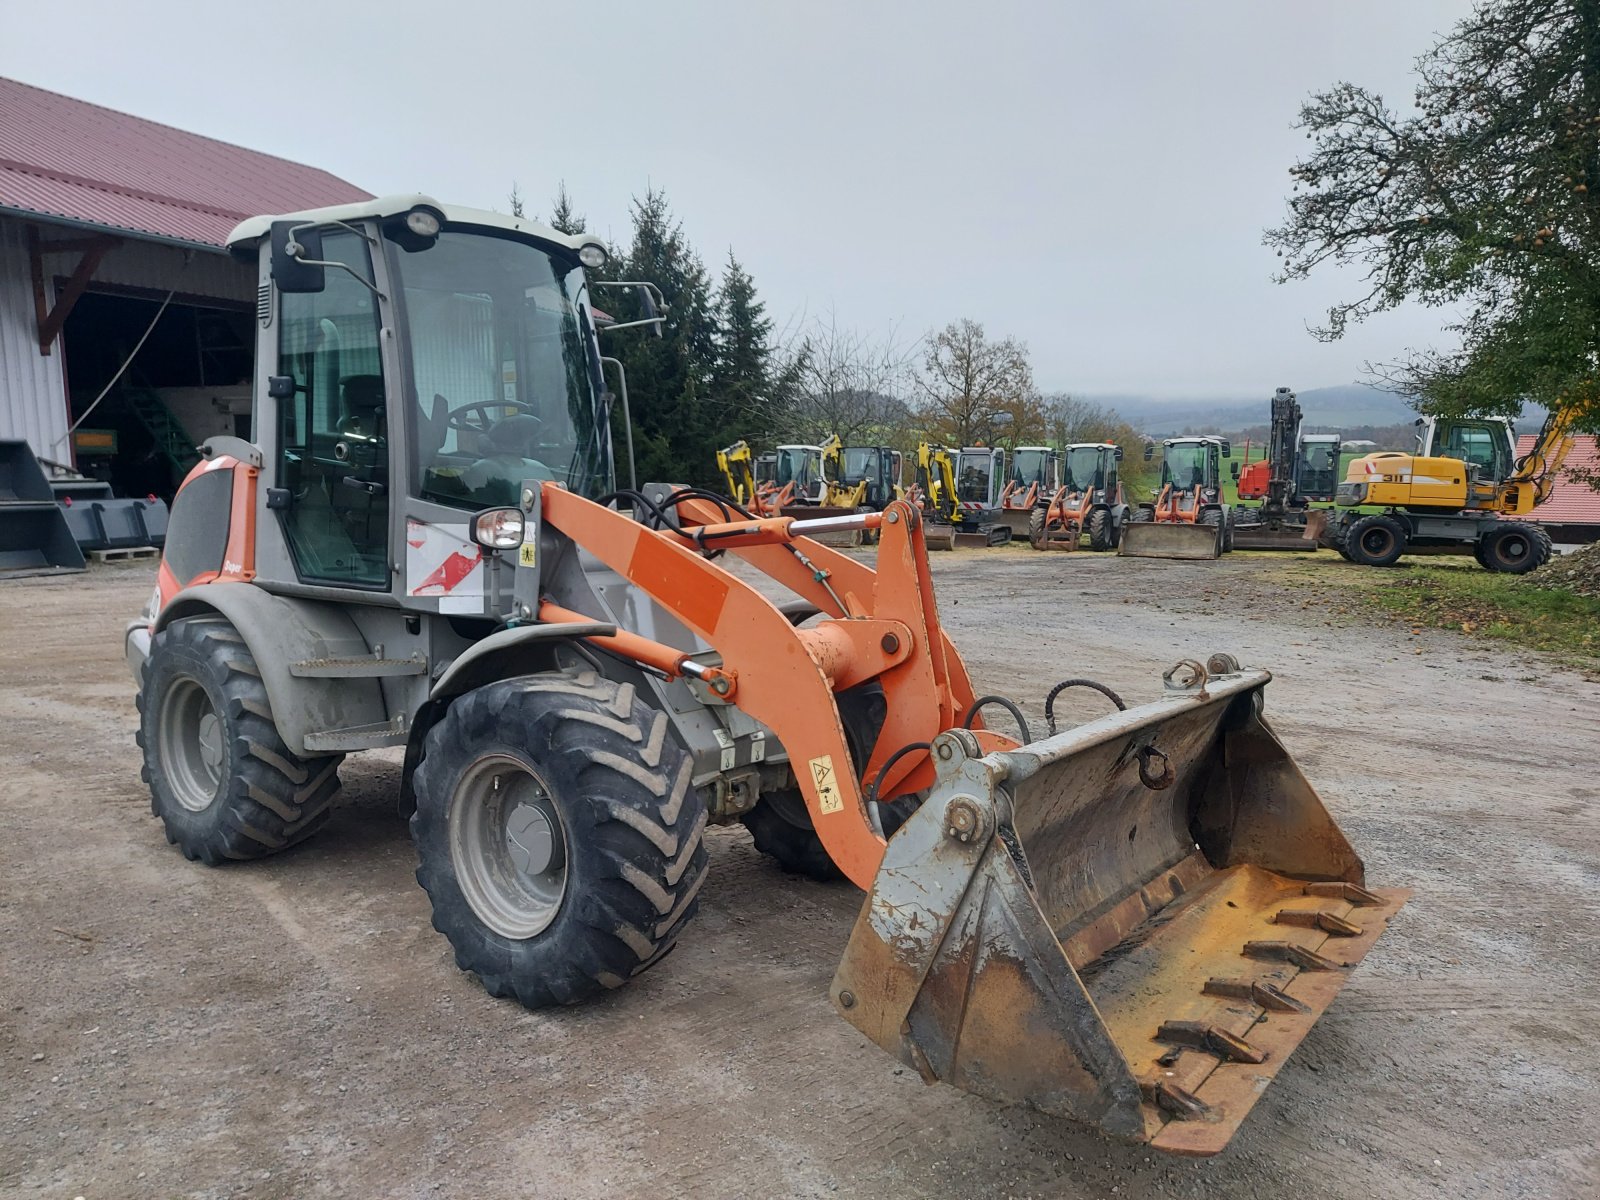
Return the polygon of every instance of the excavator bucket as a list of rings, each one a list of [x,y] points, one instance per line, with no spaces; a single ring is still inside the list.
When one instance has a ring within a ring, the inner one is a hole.
[[[1124,525],[1118,555],[1137,557],[1191,560],[1216,559],[1221,555],[1221,526],[1176,522],[1129,521]]]
[[[833,983],[832,997],[846,1019],[926,1079],[1097,1125],[1109,1133],[1184,1155],[1218,1153],[1407,898],[1405,890],[1364,888],[1362,863],[1261,715],[1266,672],[1246,671],[1219,655],[1208,666],[1187,662],[1169,673],[1165,698],[1010,751],[983,754],[973,733],[955,729],[934,741],[937,780],[927,800],[892,838]]]

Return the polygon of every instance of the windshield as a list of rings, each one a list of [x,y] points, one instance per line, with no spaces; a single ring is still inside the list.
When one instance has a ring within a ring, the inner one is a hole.
[[[1083,491],[1105,487],[1104,482],[1100,477],[1102,453],[1098,446],[1082,446],[1069,449],[1066,455],[1067,484],[1074,491]]]
[[[797,492],[804,494],[814,487],[821,477],[821,464],[820,449],[808,447],[780,447],[777,455],[776,472],[776,483],[780,488],[793,481]]]
[[[880,453],[876,447],[848,447],[843,450],[842,483],[855,484],[864,479],[878,483],[881,474]]]
[[[992,458],[988,452],[976,453],[961,452],[958,457],[957,468],[957,495],[961,501],[985,504],[991,503],[990,489],[992,466]]]
[[[1037,483],[1042,487],[1047,483],[1046,474],[1047,452],[1043,450],[1018,450],[1013,454],[1011,477],[1012,481],[1024,488]]]
[[[1203,443],[1167,445],[1163,462],[1162,479],[1163,484],[1171,484],[1178,489],[1185,490],[1204,485],[1208,446]]]
[[[582,269],[526,242],[481,231],[446,230],[432,247],[413,253],[392,254],[408,327],[414,396],[416,467],[423,498],[470,509],[516,504],[525,479],[551,480],[592,498],[609,485],[609,428],[595,419],[599,369]]]

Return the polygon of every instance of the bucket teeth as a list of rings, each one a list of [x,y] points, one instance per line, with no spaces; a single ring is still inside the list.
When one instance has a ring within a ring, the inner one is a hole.
[[[1311,1011],[1307,1005],[1285,993],[1272,983],[1262,980],[1212,978],[1208,980],[1202,989],[1206,994],[1248,1000],[1267,1011],[1305,1013]]]
[[[1217,1115],[1212,1108],[1192,1093],[1167,1080],[1147,1081],[1141,1085],[1146,1100],[1173,1118],[1179,1120],[1217,1120]]]
[[[1317,897],[1339,899],[1358,906],[1380,906],[1385,902],[1381,896],[1361,886],[1346,882],[1336,881],[1309,883],[1304,886],[1304,895]]]
[[[1306,970],[1338,970],[1348,965],[1337,962],[1294,942],[1266,940],[1246,942],[1242,953],[1247,957],[1267,960],[1286,961]]]
[[[1275,916],[1274,923],[1284,925],[1319,929],[1333,936],[1351,937],[1360,935],[1363,931],[1361,927],[1340,916],[1326,910],[1281,910]]]
[[[1267,1056],[1242,1039],[1215,1025],[1197,1021],[1167,1021],[1157,1031],[1156,1040],[1204,1050],[1226,1061],[1258,1064],[1264,1062]]]

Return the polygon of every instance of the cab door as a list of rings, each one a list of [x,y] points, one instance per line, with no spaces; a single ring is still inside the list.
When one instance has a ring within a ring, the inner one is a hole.
[[[273,380],[277,410],[276,449],[269,506],[276,510],[295,571],[302,582],[383,590],[391,587],[389,383],[383,362],[378,294],[365,282],[375,278],[366,240],[355,232],[331,228],[322,237],[323,260],[350,268],[328,267],[322,291],[283,293],[278,323],[277,374]]]

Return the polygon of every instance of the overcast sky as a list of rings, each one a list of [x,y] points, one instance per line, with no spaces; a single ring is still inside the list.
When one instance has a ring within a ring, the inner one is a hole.
[[[1041,388],[1107,394],[1264,396],[1281,383],[1301,390],[1359,379],[1363,363],[1439,341],[1440,313],[1420,309],[1386,316],[1327,346],[1304,332],[1330,301],[1355,290],[1348,276],[1277,287],[1260,231],[1282,217],[1290,164],[1309,144],[1289,127],[1305,94],[1345,78],[1410,104],[1412,60],[1469,8],[1467,0],[1199,0],[1049,2],[812,0],[790,4],[688,0],[551,5],[517,0],[451,0],[447,3],[239,5],[81,0],[69,6],[7,4],[0,74],[327,169],[374,192],[424,191],[446,201],[503,209],[513,179],[538,213],[563,179],[596,233],[625,237],[629,199],[651,183],[665,190],[691,241],[715,268],[731,247],[746,265],[779,323],[833,310],[841,322],[907,341],[960,316],[1026,341]]]

